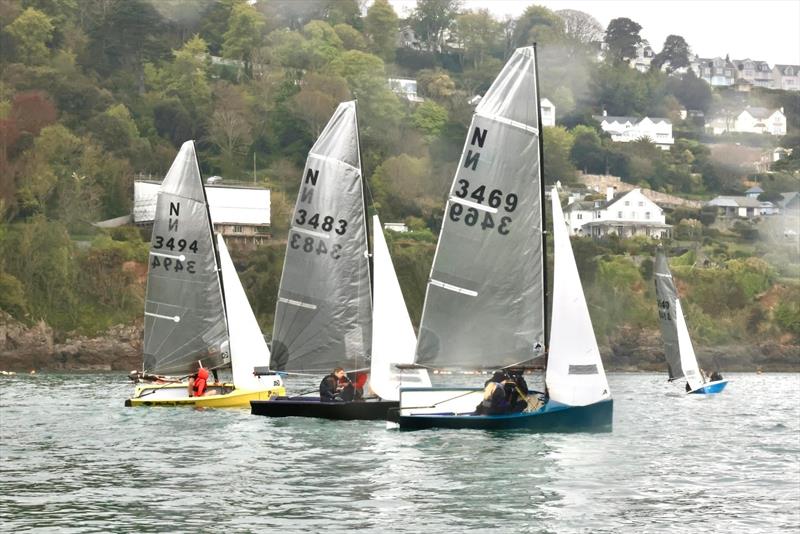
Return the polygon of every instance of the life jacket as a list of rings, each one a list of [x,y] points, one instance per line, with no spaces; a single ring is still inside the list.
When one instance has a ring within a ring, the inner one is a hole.
[[[193,383],[193,396],[198,397],[203,396],[205,393],[207,385],[207,380],[209,376],[208,370],[204,368],[200,368],[197,373],[197,375]]]

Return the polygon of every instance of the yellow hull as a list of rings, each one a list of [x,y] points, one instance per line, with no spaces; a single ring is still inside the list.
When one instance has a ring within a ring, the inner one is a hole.
[[[200,397],[189,397],[186,383],[178,384],[137,386],[134,397],[125,401],[125,406],[183,406],[203,408],[233,408],[250,407],[250,401],[257,400],[268,400],[274,396],[285,396],[285,388],[281,386],[275,386],[258,390],[233,389],[232,391],[222,394],[213,394]],[[232,384],[226,384],[222,387],[232,387]],[[209,386],[210,391],[216,386]]]

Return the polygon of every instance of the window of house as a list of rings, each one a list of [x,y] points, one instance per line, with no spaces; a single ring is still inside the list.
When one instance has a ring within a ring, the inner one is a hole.
[[[582,219],[582,214],[580,213],[577,214],[577,219]]]
[[[630,202],[629,201],[625,201],[625,206],[629,206],[630,204]]]
[[[638,206],[642,207],[644,205],[643,201],[639,201],[638,204]]]
[[[618,211],[617,216],[619,219],[623,218],[623,213],[622,211]]]
[[[233,230],[234,233],[242,233],[243,231],[243,227],[240,225],[234,225]]]
[[[648,211],[649,212],[645,212],[645,219],[650,219],[650,212]]]
[[[599,211],[595,212],[595,218],[599,219],[600,217],[601,219],[601,213],[602,212]]]

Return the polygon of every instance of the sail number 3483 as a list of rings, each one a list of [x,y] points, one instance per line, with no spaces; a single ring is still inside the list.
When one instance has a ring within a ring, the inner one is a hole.
[[[518,196],[514,193],[503,194],[502,190],[494,189],[486,195],[486,185],[481,185],[475,188],[470,193],[470,182],[465,179],[459,179],[454,194],[460,198],[465,198],[480,204],[486,203],[491,208],[502,208],[507,213],[511,213],[516,209],[518,202]],[[481,215],[479,209],[472,207],[466,207],[454,201],[449,208],[449,218],[455,222],[461,221],[463,215],[463,222],[468,226],[474,226],[479,223],[482,230],[496,229],[502,235],[506,235],[510,232],[509,228],[512,218],[508,216],[501,216],[497,222],[490,212],[486,211]]]

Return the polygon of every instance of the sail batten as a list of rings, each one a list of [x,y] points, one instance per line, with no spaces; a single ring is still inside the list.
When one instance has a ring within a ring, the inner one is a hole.
[[[211,369],[229,364],[227,325],[215,246],[208,214],[208,209],[193,142],[184,143],[161,185],[158,197],[152,233],[145,306],[144,335],[144,370],[151,373],[176,375],[192,373],[200,362]]]
[[[358,144],[355,101],[340,104],[309,153],[292,219],[276,307],[272,351],[272,368],[300,372],[330,372],[333,367],[341,366],[350,369],[366,366],[370,354],[372,312],[367,238],[362,177]]]
[[[517,50],[490,87],[473,116],[455,177],[448,195],[444,218],[428,284],[416,352],[418,364],[435,367],[476,368],[498,368],[529,361],[539,356],[543,350],[545,330],[544,319],[543,238],[540,230],[542,213],[540,189],[541,174],[538,132],[538,110],[533,47]]]

